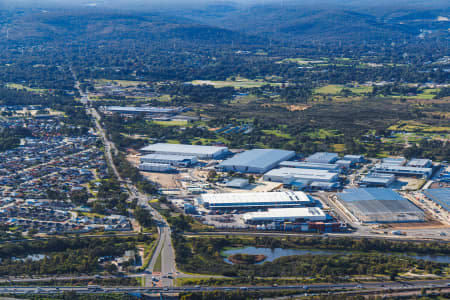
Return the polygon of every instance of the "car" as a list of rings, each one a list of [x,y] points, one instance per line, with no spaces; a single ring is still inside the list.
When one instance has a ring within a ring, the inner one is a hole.
[[[304,285],[302,288],[306,290],[306,289],[310,288],[308,286]]]

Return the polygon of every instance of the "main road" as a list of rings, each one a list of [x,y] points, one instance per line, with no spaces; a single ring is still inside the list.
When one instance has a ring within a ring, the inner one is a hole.
[[[75,88],[78,90],[81,97],[81,101],[85,107],[87,112],[94,119],[96,130],[99,133],[105,147],[105,157],[118,180],[126,185],[130,198],[134,198],[138,199],[138,205],[150,211],[158,227],[158,243],[154,251],[150,262],[146,270],[146,274],[144,277],[146,286],[153,286],[156,279],[160,286],[173,286],[173,277],[182,274],[177,271],[175,261],[175,253],[171,238],[171,230],[169,224],[160,213],[149,205],[149,199],[147,195],[141,192],[130,182],[124,181],[114,162],[113,153],[116,155],[118,151],[114,143],[109,139],[107,134],[101,124],[101,117],[95,108],[89,107],[89,95],[83,91],[75,73],[70,67],[75,83]],[[151,276],[159,256],[161,256],[161,273],[157,276]]]

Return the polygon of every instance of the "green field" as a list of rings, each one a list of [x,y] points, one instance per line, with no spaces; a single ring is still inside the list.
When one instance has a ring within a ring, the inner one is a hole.
[[[27,86],[20,84],[12,83],[8,83],[7,86],[9,88],[16,89],[20,90],[25,89],[26,91],[38,93],[42,93],[47,91],[48,90],[44,89],[31,88]]]
[[[324,60],[313,60],[302,58],[287,58],[280,61],[275,62],[279,64],[282,63],[296,63],[301,65],[310,64],[319,64],[326,63],[326,61]]]
[[[194,80],[190,82],[191,84],[196,85],[211,85],[217,88],[226,87],[233,87],[237,89],[244,88],[255,88],[260,87],[267,84],[274,86],[280,86],[283,84],[279,83],[268,82],[264,80],[253,80],[240,77],[238,77],[234,79],[236,80],[228,79],[223,81],[201,80]]]
[[[153,121],[153,123],[164,126],[184,126],[188,124],[189,123],[185,120],[173,120],[169,121]]]
[[[339,94],[344,88],[348,89],[353,93],[359,95],[367,94],[371,93],[373,88],[370,86],[361,85],[357,85],[353,87],[348,88],[343,85],[339,85],[331,84],[333,85],[328,85],[318,88],[317,87],[314,91],[315,94],[334,95]]]

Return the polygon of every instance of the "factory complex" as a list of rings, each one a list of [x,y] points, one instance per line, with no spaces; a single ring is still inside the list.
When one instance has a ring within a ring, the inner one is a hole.
[[[264,208],[287,207],[297,207],[313,205],[314,203],[313,199],[309,196],[302,192],[282,191],[284,192],[268,192],[236,193],[202,194],[197,200],[199,204],[210,210],[231,209],[257,209]]]
[[[348,230],[347,221],[357,227],[362,223],[367,224],[391,223],[387,226],[400,226],[393,223],[416,223],[401,226],[423,226],[428,220],[425,216],[426,207],[417,202],[418,198],[408,192],[420,189],[432,176],[438,180],[447,174],[444,168],[428,159],[406,159],[402,157],[391,157],[368,160],[361,155],[350,155],[340,156],[336,153],[320,152],[304,157],[292,151],[273,149],[230,150],[224,146],[212,146],[157,143],[142,148],[139,158],[139,169],[148,172],[164,172],[166,175],[150,174],[146,175],[157,179],[161,178],[172,185],[164,191],[167,195],[177,195],[182,198],[179,208],[197,218],[206,225],[223,228],[294,231],[315,232],[332,232]],[[441,190],[434,188],[422,192],[426,197],[436,203],[445,210],[449,210],[448,188]],[[403,190],[404,196],[394,190]],[[320,194],[313,193],[320,190]]]
[[[347,189],[342,192],[337,194],[337,200],[357,218],[362,222],[367,223],[383,223],[406,222],[419,222],[425,220],[424,212],[421,210],[408,200],[404,198],[393,190],[384,188],[357,188],[353,189]]]

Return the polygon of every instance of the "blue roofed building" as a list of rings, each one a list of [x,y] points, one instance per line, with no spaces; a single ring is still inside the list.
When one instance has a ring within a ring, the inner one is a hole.
[[[438,188],[436,189],[428,189],[423,192],[424,195],[431,200],[440,206],[448,212],[450,212],[450,188]]]
[[[238,154],[231,158],[224,161],[217,166],[218,169],[222,171],[232,171],[244,173],[264,173],[278,166],[280,162],[290,159],[295,156],[295,152],[291,151],[274,149],[253,149]]]
[[[401,195],[390,189],[384,188],[356,188],[354,189],[347,189],[342,192],[337,194],[337,198],[342,205],[354,216],[360,221],[366,223],[383,223],[406,222],[415,222],[424,221],[425,217],[423,211],[421,210],[408,200],[402,197]]]
[[[395,175],[391,174],[379,173],[370,173],[365,176],[365,177],[361,179],[360,184],[361,186],[374,187],[387,187],[392,184],[395,180]]]

